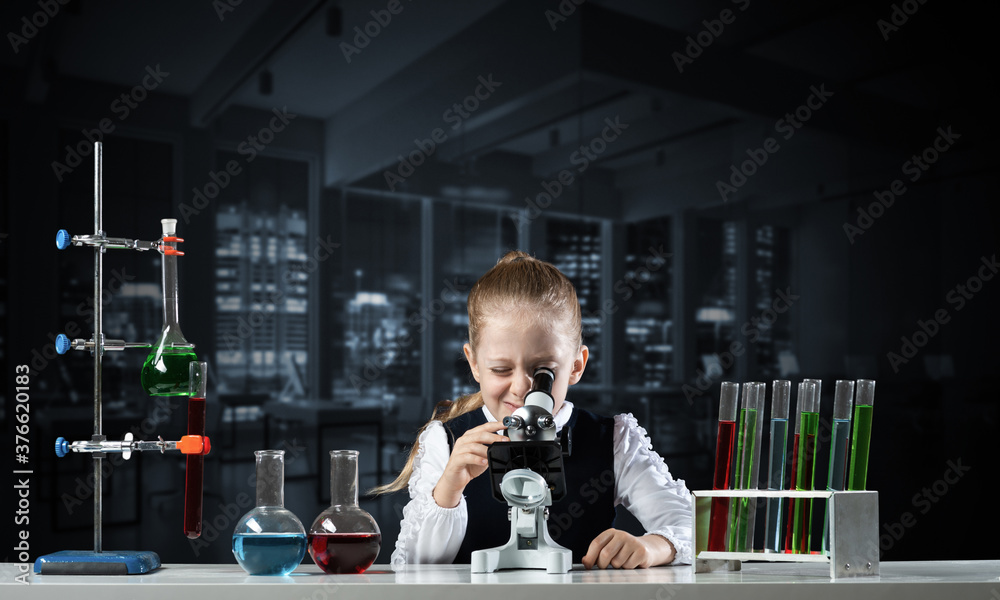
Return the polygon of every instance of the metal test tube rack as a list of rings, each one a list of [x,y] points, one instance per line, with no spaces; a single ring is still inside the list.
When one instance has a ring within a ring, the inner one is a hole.
[[[828,491],[758,490],[706,490],[692,492],[693,502],[692,535],[694,542],[694,572],[740,571],[743,561],[826,563],[830,564],[830,577],[834,579],[873,576],[879,576],[878,495],[877,491]],[[707,525],[712,497],[747,498],[789,498],[826,499],[830,525],[830,554],[803,554],[756,551],[748,552],[715,552],[707,550]]]

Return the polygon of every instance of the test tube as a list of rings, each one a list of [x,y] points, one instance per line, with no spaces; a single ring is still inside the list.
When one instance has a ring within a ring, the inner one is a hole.
[[[189,539],[196,539],[201,535],[203,519],[203,482],[204,454],[188,454],[186,458],[185,481],[184,532]],[[205,437],[207,378],[207,363],[203,361],[190,361],[189,366],[188,427],[187,434]]]
[[[729,490],[731,485],[732,461],[736,430],[736,416],[738,404],[739,384],[724,381],[721,385],[716,458],[713,485],[713,490]],[[730,498],[713,497],[711,506],[709,536],[707,550],[712,551],[726,551],[726,543]]]
[[[814,380],[804,380],[806,385],[804,399],[800,409],[799,442],[796,470],[795,490],[810,491],[814,489],[815,462],[819,421],[819,408],[820,402],[819,387]],[[792,531],[792,553],[809,553],[812,510],[812,499],[800,499],[794,500],[794,515]]]
[[[755,442],[753,454],[749,489],[759,489],[760,456],[766,394],[766,384],[762,382],[753,382],[756,389],[758,417],[756,421],[755,436]],[[749,498],[749,514],[747,522],[746,550],[752,552],[755,533],[755,528],[758,498]]]
[[[855,400],[848,486],[848,490],[866,490],[866,484],[874,398],[875,380],[859,379],[856,383],[857,396]]]
[[[854,380],[837,380],[835,384],[835,394],[831,432],[830,453],[827,482],[827,490],[840,491],[845,489],[846,481],[848,450],[854,389]],[[822,553],[826,553],[828,549],[829,508],[824,511],[824,522],[822,544]]]
[[[759,457],[760,419],[762,395],[759,382],[745,382],[743,386],[743,392],[739,421],[736,454],[735,489],[755,489],[757,485],[755,477]],[[730,505],[729,542],[729,552],[746,552],[752,549],[753,518],[755,505],[750,498],[742,497]]]
[[[795,490],[800,440],[801,418],[801,409],[806,404],[807,388],[813,384],[803,381],[797,385],[796,418],[793,433],[792,453],[788,459],[789,467],[789,490]],[[787,518],[785,530],[785,552],[793,552],[792,537],[794,518],[795,499],[790,499],[787,508]]]
[[[770,430],[770,450],[768,484],[768,490],[784,490],[785,467],[787,446],[788,420],[790,393],[790,380],[773,380],[772,387]],[[784,504],[784,498],[767,498],[765,551],[778,552],[782,551],[782,511]]]

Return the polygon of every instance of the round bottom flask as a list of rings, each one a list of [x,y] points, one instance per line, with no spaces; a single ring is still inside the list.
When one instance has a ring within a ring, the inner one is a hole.
[[[319,514],[313,522],[308,534],[309,552],[315,562],[324,572],[332,574],[359,574],[367,570],[377,557],[381,547],[381,535],[379,527],[370,514],[358,506],[358,452],[353,450],[336,450],[330,452],[331,466],[331,506]]]
[[[237,561],[246,572],[252,575],[286,575],[294,571],[305,556],[307,542],[304,528],[298,518],[283,506],[284,460],[284,451],[276,450],[256,450],[256,507],[241,518],[237,524],[233,535],[232,550]]]

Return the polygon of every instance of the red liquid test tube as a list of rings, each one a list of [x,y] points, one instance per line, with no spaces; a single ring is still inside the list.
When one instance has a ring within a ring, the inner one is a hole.
[[[721,386],[717,449],[713,485],[713,490],[731,490],[732,472],[732,462],[736,430],[736,417],[738,405],[739,384],[731,382],[723,382]],[[712,551],[726,551],[730,497],[712,497],[708,542],[707,550]]]
[[[186,458],[184,520],[184,535],[190,539],[196,539],[201,535],[203,519],[203,485],[204,453],[200,454],[188,454]],[[190,373],[187,434],[205,437],[206,404],[207,363],[193,360],[190,364]]]

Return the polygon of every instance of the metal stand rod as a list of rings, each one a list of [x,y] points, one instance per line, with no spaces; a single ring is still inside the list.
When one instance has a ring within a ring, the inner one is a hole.
[[[99,441],[103,438],[102,429],[102,367],[103,343],[103,291],[102,287],[103,273],[103,257],[104,247],[95,247],[94,280],[94,434],[94,441]],[[102,552],[102,495],[102,466],[103,454],[97,453],[94,456],[94,552]],[[95,143],[94,207],[94,224],[95,236],[104,236],[102,213],[102,194],[103,144],[99,142]]]

